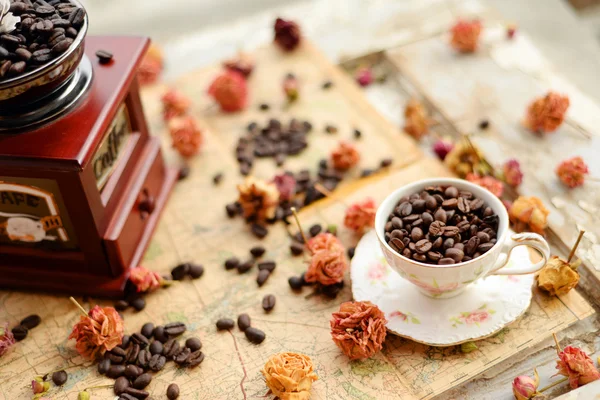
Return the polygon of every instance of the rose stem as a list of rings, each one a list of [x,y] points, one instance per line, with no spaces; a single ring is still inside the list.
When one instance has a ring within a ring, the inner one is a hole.
[[[338,201],[347,206],[347,204],[341,199],[337,196],[335,195],[329,190],[319,183],[314,183],[314,188],[325,196]]]
[[[293,214],[298,228],[300,232],[305,244],[309,243],[308,242],[303,230],[298,216],[297,211],[295,207],[291,207],[291,210]]]
[[[87,317],[88,316],[88,312],[86,312],[86,311],[72,296],[69,298],[72,303],[79,309],[82,314],[83,315]]]
[[[91,389],[107,388],[111,388],[114,387],[114,384],[107,384],[105,385],[101,385],[88,387],[83,390],[86,391],[87,391]]]
[[[570,378],[566,377],[563,377],[563,378],[542,388],[538,390],[537,391],[541,393],[555,386],[564,382]]]
[[[574,255],[577,248],[585,232],[585,230],[581,230],[578,237],[576,242],[570,252],[567,261],[567,263],[570,263],[571,260]]]
[[[556,347],[557,351],[557,353],[559,356],[561,351],[562,351],[558,340],[556,335],[553,331],[552,335],[555,342]]]

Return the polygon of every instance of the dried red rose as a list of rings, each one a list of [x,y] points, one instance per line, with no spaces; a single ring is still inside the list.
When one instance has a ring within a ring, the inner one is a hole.
[[[577,156],[563,161],[557,166],[556,173],[561,181],[561,182],[570,188],[574,188],[583,185],[585,181],[585,177],[589,172],[588,166],[581,157]]]
[[[247,104],[248,90],[246,80],[242,74],[231,70],[227,70],[215,78],[211,84],[208,90],[209,95],[213,97],[220,106],[222,111],[229,112],[234,112],[243,110]]]
[[[468,53],[474,52],[477,48],[479,39],[482,29],[482,23],[478,20],[468,21],[460,20],[451,28],[451,46],[459,52]]]
[[[375,305],[368,301],[366,302],[346,302],[341,304],[338,312],[333,313],[330,323],[332,338],[336,345],[352,360],[369,358],[374,354],[382,349],[382,345],[386,336],[386,325],[387,321],[383,312]]]
[[[341,282],[345,273],[348,268],[348,263],[345,256],[345,250],[338,238],[329,233],[321,233],[309,240],[306,246],[312,256],[305,277],[306,282],[318,282],[323,285],[327,286]]]
[[[165,120],[169,120],[174,117],[181,116],[185,115],[188,111],[191,105],[191,100],[186,96],[177,90],[178,89],[171,88],[163,95],[161,99],[163,107],[163,116]]]
[[[448,140],[440,139],[433,144],[433,150],[436,155],[443,161],[446,157],[452,150],[454,148],[454,144]]]
[[[483,177],[473,173],[469,173],[466,177],[466,180],[474,183],[488,190],[498,197],[501,197],[503,192],[504,187],[502,182],[495,178],[491,176],[483,176]]]
[[[0,329],[0,357],[6,354],[10,351],[12,347],[15,343],[15,339],[10,329],[8,329],[8,323],[4,323],[4,324]]]
[[[575,389],[590,382],[600,379],[600,373],[596,368],[593,362],[587,354],[580,349],[572,346],[567,346],[560,352],[556,367],[558,374],[568,377],[571,388]]]
[[[331,160],[334,168],[340,170],[347,170],[356,165],[360,160],[360,154],[354,145],[346,142],[340,142],[337,148],[332,151],[331,156]]]
[[[164,64],[162,50],[157,45],[153,44],[150,47],[138,69],[137,76],[141,86],[149,85],[157,82],[164,68]]]
[[[518,187],[521,183],[523,178],[523,174],[520,168],[519,162],[515,159],[510,159],[504,164],[503,169],[504,181],[509,185],[513,187]]]
[[[203,141],[202,133],[193,117],[189,116],[177,117],[170,120],[168,124],[168,128],[172,139],[172,145],[183,157],[188,158],[198,153]]]
[[[374,80],[374,75],[371,68],[367,67],[360,67],[355,73],[355,79],[356,81],[361,87],[365,87],[370,85]]]
[[[299,96],[299,87],[297,78],[292,74],[288,74],[285,78],[282,85],[283,91],[286,97],[288,102],[293,102],[297,100]]]
[[[236,57],[227,60],[222,64],[226,69],[234,71],[242,75],[247,78],[250,76],[253,71],[255,65],[254,60],[249,54],[243,53],[240,52]]]
[[[122,319],[116,310],[111,307],[100,307],[96,306],[88,312],[88,316],[81,316],[79,321],[74,327],[68,339],[76,339],[76,349],[80,355],[90,359],[95,359],[101,356],[107,351],[111,350],[121,343],[124,329]]]
[[[358,233],[362,233],[366,229],[374,227],[375,216],[377,209],[374,199],[368,198],[363,201],[354,203],[347,208],[344,220],[344,225],[348,228]]]
[[[563,122],[570,103],[568,96],[564,96],[554,92],[550,92],[545,96],[534,100],[528,107],[524,123],[527,128],[534,132],[538,132],[547,133],[555,131]]]
[[[287,51],[291,51],[295,49],[300,43],[301,39],[301,34],[300,27],[295,22],[282,19],[283,18],[277,18],[274,25],[274,39],[275,43],[279,45],[283,50]]]
[[[296,180],[292,175],[284,173],[285,174],[276,175],[273,180],[273,182],[276,186],[279,193],[279,199],[282,201],[288,201],[292,199],[295,193],[296,189]]]
[[[129,280],[136,288],[137,292],[150,292],[158,289],[164,286],[165,281],[163,277],[157,272],[151,271],[142,266],[134,267],[130,272]]]

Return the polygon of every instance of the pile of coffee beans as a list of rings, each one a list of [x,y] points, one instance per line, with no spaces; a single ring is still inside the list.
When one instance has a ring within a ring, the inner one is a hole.
[[[265,340],[266,334],[261,330],[251,326],[251,319],[249,315],[245,313],[238,315],[237,323],[240,330],[244,332],[247,339],[254,344],[260,344]],[[235,324],[233,320],[229,318],[221,318],[216,323],[217,330],[222,331],[233,329]],[[275,303],[274,297],[268,301],[268,305],[274,307]],[[265,304],[265,299],[263,299],[263,309]],[[268,297],[273,295],[268,295],[264,297]]]
[[[27,317],[20,321],[19,325],[12,328],[11,331],[16,341],[20,341],[26,338],[28,334],[29,330],[33,329],[38,326],[41,322],[41,317],[35,314]]]
[[[0,79],[13,77],[35,69],[66,52],[73,43],[84,23],[85,15],[85,10],[68,0],[35,0],[11,0],[10,12],[21,18],[21,22],[17,24],[16,29],[7,33],[0,34]]]
[[[201,277],[204,273],[204,266],[200,264],[191,263],[187,262],[178,265],[171,270],[171,275],[173,280],[179,281],[184,280],[186,276],[192,279],[197,279]]]
[[[385,240],[394,250],[405,257],[424,263],[442,265],[454,264],[475,259],[490,250],[496,244],[499,218],[483,200],[474,196],[471,191],[462,191],[453,186],[443,187],[426,187],[422,192],[401,198],[388,218],[385,228]]]
[[[142,326],[141,330],[130,335],[123,336],[122,343],[105,354],[103,359],[98,365],[98,372],[110,378],[115,379],[114,392],[121,400],[144,399],[150,395],[145,389],[152,380],[152,372],[157,372],[162,370],[168,361],[173,361],[181,367],[194,367],[200,364],[204,359],[204,355],[201,350],[202,344],[199,338],[193,337],[188,338],[182,346],[177,338],[187,330],[183,322],[175,322],[160,326],[155,326],[151,321]],[[178,391],[178,387],[174,389],[169,389],[173,396]]]

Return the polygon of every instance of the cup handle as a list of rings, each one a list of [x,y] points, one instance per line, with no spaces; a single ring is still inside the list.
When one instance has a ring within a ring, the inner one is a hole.
[[[507,241],[494,267],[487,275],[520,275],[534,273],[541,269],[547,262],[550,257],[550,249],[548,244],[544,238],[540,235],[535,233],[525,232],[526,233],[512,234]],[[543,259],[535,264],[523,267],[524,266],[516,266],[508,268],[504,268],[508,261],[511,253],[514,248],[523,245],[533,248],[536,250],[542,255]]]

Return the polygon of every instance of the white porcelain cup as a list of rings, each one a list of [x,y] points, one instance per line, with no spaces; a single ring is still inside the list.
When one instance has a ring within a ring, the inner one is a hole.
[[[549,245],[542,236],[534,233],[523,233],[517,234],[509,231],[509,220],[506,208],[498,198],[486,189],[464,180],[448,178],[436,178],[423,180],[401,187],[388,196],[378,208],[375,221],[375,230],[383,252],[390,266],[401,276],[417,286],[423,294],[436,298],[448,298],[458,295],[470,284],[489,275],[517,275],[534,273],[545,265],[550,256]],[[401,198],[420,192],[428,186],[454,186],[460,190],[464,190],[472,192],[474,196],[483,200],[499,216],[499,223],[496,244],[484,254],[474,259],[464,262],[448,265],[438,265],[423,263],[404,257],[391,248],[385,241],[385,226],[389,216]],[[523,266],[514,266],[506,267],[511,252],[513,248],[521,245],[526,245],[538,251],[543,259],[536,263]]]

